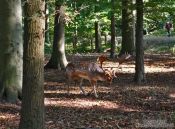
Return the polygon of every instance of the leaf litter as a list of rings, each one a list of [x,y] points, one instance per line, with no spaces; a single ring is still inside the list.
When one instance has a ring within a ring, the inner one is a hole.
[[[174,111],[175,107],[175,90],[174,86],[175,82],[175,64],[174,57],[169,55],[165,56],[159,55],[145,55],[145,69],[146,81],[140,85],[136,85],[133,80],[135,68],[134,61],[127,62],[121,65],[119,69],[117,69],[117,78],[114,79],[112,85],[110,86],[102,82],[98,82],[98,90],[99,98],[95,98],[93,94],[86,96],[81,93],[79,87],[74,85],[74,83],[71,84],[70,95],[67,94],[67,90],[65,82],[67,81],[64,76],[64,71],[53,70],[51,69],[45,70],[45,84],[44,82],[45,90],[45,125],[47,129],[131,129],[142,128],[146,121],[160,121],[164,122],[165,126],[174,125],[173,121],[175,117]],[[20,117],[20,108],[21,104],[12,104],[1,102],[0,105],[0,129],[6,129],[8,128],[13,129],[18,128]],[[83,67],[90,62],[96,62],[97,54],[86,56],[79,54],[80,55],[69,56],[68,60],[73,62],[79,65],[83,64]],[[104,67],[117,67],[117,62],[113,61],[109,61],[104,63]],[[91,91],[92,87],[91,88],[87,80],[83,84],[86,92]]]

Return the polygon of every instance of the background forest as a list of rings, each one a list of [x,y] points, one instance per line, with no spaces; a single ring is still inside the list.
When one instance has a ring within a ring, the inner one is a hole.
[[[77,1],[67,1],[61,4],[65,7],[65,30],[66,53],[72,53],[93,52],[91,44],[95,42],[95,26],[94,24],[97,20],[99,23],[102,42],[102,50],[110,46],[109,41],[110,43],[111,28],[110,30],[111,22],[111,12],[112,6],[114,6],[115,18],[115,29],[118,43],[121,43],[122,29],[122,1],[115,1],[115,3],[110,3],[113,2],[109,0],[99,1],[91,0],[93,1],[83,1],[85,0]],[[170,21],[175,22],[174,13],[174,2],[170,0],[166,1],[160,1],[148,0],[150,1],[145,1],[144,6],[144,24],[143,28],[147,35],[163,36],[167,35],[165,28],[165,22]],[[47,14],[49,19],[48,22],[49,25],[47,29],[49,33],[46,37],[45,50],[46,54],[51,52],[54,32],[53,33],[54,23],[55,3],[49,0]],[[134,6],[130,7],[133,11]],[[73,48],[76,43],[77,47]],[[124,4],[128,5],[127,4],[127,0]],[[118,51],[120,50],[115,50]]]

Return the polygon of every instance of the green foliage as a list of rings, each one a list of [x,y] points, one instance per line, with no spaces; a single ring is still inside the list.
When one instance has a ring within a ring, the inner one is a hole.
[[[44,50],[46,55],[47,54],[51,54],[52,50],[52,44],[50,43],[45,43]]]
[[[151,31],[151,35],[160,36],[167,36],[167,30],[163,29],[158,29],[156,30],[152,32]],[[175,31],[171,31],[171,36],[175,36]]]
[[[92,46],[93,48],[92,47],[91,49],[91,45],[88,41],[85,41],[82,43],[77,44],[77,48],[75,49],[74,50],[71,44],[66,44],[66,53],[70,54],[81,53],[91,53],[95,50],[93,49],[94,47],[94,46]],[[110,43],[104,44],[103,42],[101,50],[103,52],[107,49],[109,49],[111,44]],[[117,44],[115,52],[118,53],[119,53],[119,52],[121,48],[121,44]]]
[[[165,0],[167,1],[162,0],[156,1],[158,0],[149,0],[149,1],[145,3],[144,14],[144,27],[148,29],[148,31],[152,32],[156,30],[163,29],[164,25],[166,22],[167,21],[173,21],[174,24],[175,22],[175,13],[174,15],[175,8],[175,4],[174,0]]]
[[[103,35],[110,35],[110,25],[111,23],[110,18],[111,10],[112,4],[111,6],[110,0],[101,0],[97,2],[96,0],[85,0],[75,1],[69,0],[65,0],[60,2],[65,6],[66,13],[65,15],[66,25],[65,30],[66,46],[69,46],[70,49],[65,52],[70,52],[74,53],[79,52],[87,52],[92,51],[91,48],[90,44],[88,40],[94,37],[95,30],[94,29],[94,23],[95,21],[99,21],[102,36]],[[149,0],[146,2],[145,0],[144,7],[144,28],[148,30],[149,34],[154,35],[162,35],[162,36],[166,35],[166,31],[164,29],[165,22],[168,20],[172,20],[175,26],[175,4],[174,0]],[[122,7],[121,4],[121,0],[117,0],[119,1],[115,1],[115,5],[116,31],[116,35],[119,36],[121,35],[121,18],[122,20],[121,11]],[[49,4],[49,13],[50,11],[49,17],[50,21],[49,23],[50,43],[54,42],[53,41],[54,24],[55,2],[51,0],[52,1],[47,1]],[[77,34],[78,44],[77,49],[73,50],[72,46],[75,34],[76,36]],[[46,42],[45,47],[45,52],[50,54],[52,45]],[[82,44],[82,40],[83,39],[87,42],[83,43]],[[106,49],[104,48],[106,47],[102,46],[102,50]],[[174,31],[171,35],[175,35]],[[111,46],[107,46],[108,48]],[[134,10],[134,5],[133,8]]]

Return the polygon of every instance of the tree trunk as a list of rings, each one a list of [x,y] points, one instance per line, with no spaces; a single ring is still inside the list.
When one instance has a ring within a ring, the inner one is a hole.
[[[19,126],[19,129],[44,129],[44,67],[43,69],[44,63],[44,38],[45,32],[44,34],[45,26],[45,2],[42,0],[29,0],[25,3],[24,10],[24,16],[25,14],[24,24],[24,70],[22,95],[23,97],[22,101],[21,118]]]
[[[73,49],[75,50],[77,47],[78,39],[77,28],[77,24],[74,31],[73,40]]]
[[[77,48],[78,38],[77,26],[78,27],[76,20],[78,19],[75,17],[74,21],[75,19],[74,28],[73,42],[73,49],[76,49]],[[76,13],[77,9],[77,3],[78,2],[74,1],[74,10]]]
[[[95,24],[95,52],[101,52],[101,32],[99,24],[99,21],[95,21],[94,26]],[[98,1],[96,0],[95,11],[96,14],[98,11]]]
[[[114,0],[111,0],[111,7],[112,5],[111,12],[111,47],[110,56],[111,58],[115,58],[115,45],[116,47],[115,40],[115,18],[114,14],[115,10],[114,12],[115,8],[115,4]]]
[[[101,37],[100,30],[99,23],[97,20],[95,23],[95,51],[97,52],[101,52]]]
[[[143,0],[136,0],[136,7],[137,13],[136,28],[136,57],[135,72],[135,81],[139,84],[145,80],[144,69],[144,56],[143,41]]]
[[[133,18],[134,18],[133,15],[133,11],[132,6],[133,8],[133,4],[132,0],[122,0],[122,47],[119,55],[121,55],[125,53],[133,54],[134,52],[134,42],[133,27],[134,29]]]
[[[94,48],[93,41],[93,37],[90,37],[90,40],[91,50],[92,52]]]
[[[55,16],[55,20],[54,25],[55,23],[54,30],[54,35],[53,48],[51,58],[47,64],[46,64],[45,68],[46,68],[61,69],[59,68],[63,69],[65,68],[68,62],[67,61],[65,53],[65,40],[64,23],[64,10],[63,6],[59,4],[58,6],[56,3],[56,10],[57,14]]]
[[[105,42],[105,45],[107,45],[107,33],[105,33],[104,36],[105,40],[104,38]]]
[[[23,50],[22,29],[22,14],[21,1],[19,0],[13,1],[15,0],[1,0],[0,3],[0,29],[0,79],[0,99],[4,98],[5,99],[9,102],[13,102],[13,103],[17,101],[20,96],[21,99],[22,83],[22,78],[23,60],[22,62],[23,54]]]
[[[46,18],[45,19],[45,31],[46,29],[45,34],[45,43],[50,44],[50,40],[49,29],[49,5],[48,0],[46,0],[45,9]]]

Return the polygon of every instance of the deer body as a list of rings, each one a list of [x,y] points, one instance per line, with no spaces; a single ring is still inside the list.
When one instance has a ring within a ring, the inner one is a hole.
[[[111,72],[106,70],[106,71],[101,68],[101,67],[94,63],[90,63],[88,67],[88,70],[84,70],[74,69],[76,68],[72,69],[68,67],[72,66],[68,64],[68,66],[66,68],[66,74],[69,80],[69,81],[74,80],[72,81],[79,80],[81,81],[79,86],[82,92],[86,95],[86,94],[82,87],[82,83],[84,79],[89,81],[91,85],[92,87],[93,85],[93,90],[90,92],[94,91],[94,93],[95,97],[99,97],[98,96],[96,91],[97,81],[105,81],[110,83],[111,84],[113,77]],[[68,94],[69,92],[69,83],[68,85]]]

